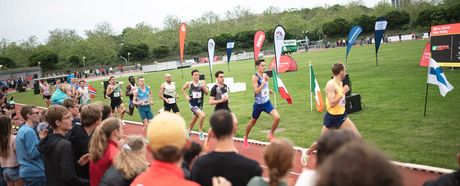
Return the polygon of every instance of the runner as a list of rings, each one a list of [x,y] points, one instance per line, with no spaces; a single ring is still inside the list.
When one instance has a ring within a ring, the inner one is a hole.
[[[177,114],[181,114],[179,112],[179,109],[176,103],[176,99],[180,98],[176,92],[176,87],[175,82],[172,82],[172,75],[168,73],[166,73],[164,77],[165,78],[165,82],[161,84],[159,94],[160,100],[161,98],[164,102],[164,110],[170,112],[172,111],[173,112]]]
[[[123,93],[121,89],[114,76],[111,76],[109,79],[109,85],[107,86],[106,93],[106,98],[110,98],[111,102],[112,114],[116,113],[121,115],[119,116],[122,118],[123,118],[124,112],[124,107],[123,109],[121,105],[122,103],[122,99]]]
[[[271,130],[267,135],[268,140],[270,141],[274,138],[274,134],[280,120],[280,117],[276,109],[274,109],[269,99],[269,93],[273,93],[268,87],[268,83],[269,77],[264,71],[266,65],[264,59],[258,59],[255,63],[257,71],[252,77],[252,84],[254,91],[255,97],[255,101],[253,105],[253,109],[252,116],[251,120],[248,122],[244,138],[244,142],[243,146],[246,148],[249,148],[248,139],[249,134],[252,128],[256,123],[260,115],[263,111],[269,114],[273,117],[273,122]]]
[[[77,90],[77,94],[76,98],[78,98],[79,104],[82,105],[90,104],[91,102],[91,100],[88,87],[87,88],[87,84],[84,80],[80,80],[78,89]]]
[[[231,113],[233,120],[233,126],[234,124],[233,130],[234,134],[237,130],[237,123],[238,123],[237,119],[235,115],[230,109],[228,105],[229,103],[229,90],[228,86],[224,83],[224,78],[225,76],[223,71],[217,71],[215,74],[216,81],[217,81],[215,85],[212,87],[209,99],[209,103],[212,105],[215,105],[214,112],[218,110],[223,109],[228,111]],[[215,136],[211,127],[208,130],[208,135],[203,145],[206,150],[208,147],[208,143],[213,136]]]
[[[135,82],[135,78],[133,76],[129,76],[128,80],[129,82],[129,83],[126,87],[126,96],[130,97],[129,98],[129,111],[124,113],[130,114],[128,115],[133,116],[134,108],[137,107],[133,102],[134,94],[134,92],[136,92],[138,87],[136,86]]]
[[[203,141],[205,139],[202,131],[203,129],[203,123],[206,115],[205,114],[202,110],[203,106],[203,94],[208,95],[208,91],[205,80],[199,81],[200,74],[198,70],[193,70],[191,73],[193,80],[194,81],[186,82],[182,88],[182,92],[184,96],[189,103],[189,105],[193,114],[194,114],[192,119],[189,124],[188,133],[189,135],[197,120],[199,119],[199,139]],[[187,90],[187,88],[189,90],[187,95],[186,91]]]
[[[134,92],[133,103],[138,106],[138,110],[143,123],[143,126],[146,127],[151,119],[153,118],[153,112],[152,114],[150,105],[153,105],[152,93],[150,87],[145,85],[144,80],[145,79],[141,76],[139,77],[138,78],[138,87],[137,91]]]

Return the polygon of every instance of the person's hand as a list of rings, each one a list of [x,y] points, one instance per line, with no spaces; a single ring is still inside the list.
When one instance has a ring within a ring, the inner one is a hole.
[[[38,131],[40,140],[44,139],[48,134],[48,129],[46,129],[42,131]]]
[[[343,91],[345,95],[348,91],[349,92],[350,89],[348,85],[344,85],[343,87]]]
[[[90,159],[90,154],[88,153],[86,154],[81,157],[80,158],[77,163],[81,166],[82,166],[88,163]]]
[[[215,186],[230,186],[232,185],[231,182],[230,182],[226,179],[223,177],[213,177],[212,180],[212,185]]]
[[[221,100],[223,101],[221,102],[224,102],[228,100],[228,96],[222,96]]]

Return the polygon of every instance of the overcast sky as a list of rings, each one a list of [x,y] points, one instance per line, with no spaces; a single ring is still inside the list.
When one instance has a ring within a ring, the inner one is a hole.
[[[281,11],[290,8],[310,8],[327,5],[340,4],[347,4],[351,0],[242,0],[165,0],[161,1],[155,0],[0,0],[0,38],[4,38],[10,41],[16,41],[23,40],[31,36],[36,35],[41,42],[46,41],[48,35],[48,31],[58,28],[66,28],[76,30],[79,35],[83,36],[83,31],[95,28],[95,25],[102,22],[107,22],[111,24],[115,32],[119,33],[126,27],[132,27],[141,21],[156,27],[163,27],[163,21],[166,15],[171,14],[175,15],[182,20],[191,20],[199,17],[206,11],[212,11],[223,17],[225,11],[229,10],[238,5],[248,8],[254,13],[259,13],[271,6],[278,7]],[[372,7],[381,0],[362,0],[366,6]]]

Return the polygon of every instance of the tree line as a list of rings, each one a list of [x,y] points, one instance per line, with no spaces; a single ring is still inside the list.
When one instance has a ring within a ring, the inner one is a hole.
[[[251,51],[253,46],[253,35],[258,29],[266,32],[265,50],[272,48],[273,36],[273,28],[278,24],[283,25],[287,33],[286,39],[304,39],[306,35],[311,40],[333,40],[339,38],[346,38],[347,33],[353,25],[360,25],[363,29],[363,36],[373,34],[375,19],[382,16],[389,22],[387,30],[410,33],[414,31],[422,32],[429,32],[431,25],[460,22],[460,2],[456,0],[444,0],[436,4],[426,1],[420,1],[404,4],[398,8],[392,6],[387,1],[383,1],[371,8],[364,6],[361,1],[354,1],[344,5],[338,5],[298,9],[290,9],[282,11],[275,7],[270,7],[259,14],[254,14],[251,10],[241,6],[234,7],[222,16],[210,11],[204,13],[201,17],[187,21],[187,37],[185,45],[185,57],[190,58],[202,56],[206,56],[208,39],[213,38],[216,43],[216,55],[224,54],[227,41],[235,41],[235,52]],[[126,27],[120,34],[115,33],[109,23],[99,23],[94,29],[84,31],[84,37],[78,35],[74,29],[57,29],[50,31],[47,41],[43,43],[38,42],[37,37],[33,36],[21,41],[9,41],[5,39],[0,40],[0,64],[5,68],[14,68],[40,65],[45,71],[50,70],[101,66],[106,65],[121,65],[137,63],[150,63],[154,61],[179,60],[178,29],[181,20],[173,15],[167,15],[163,20],[164,28],[154,27],[143,22],[133,27]]]

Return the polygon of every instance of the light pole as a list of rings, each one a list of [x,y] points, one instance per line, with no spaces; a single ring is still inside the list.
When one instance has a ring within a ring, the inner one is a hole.
[[[40,67],[41,62],[39,60],[38,63],[38,67]]]
[[[85,61],[86,57],[84,56],[82,57],[84,68],[85,70],[86,68]]]
[[[127,57],[126,67],[128,65],[129,59],[129,55],[132,53],[128,52],[127,55],[128,59]]]

